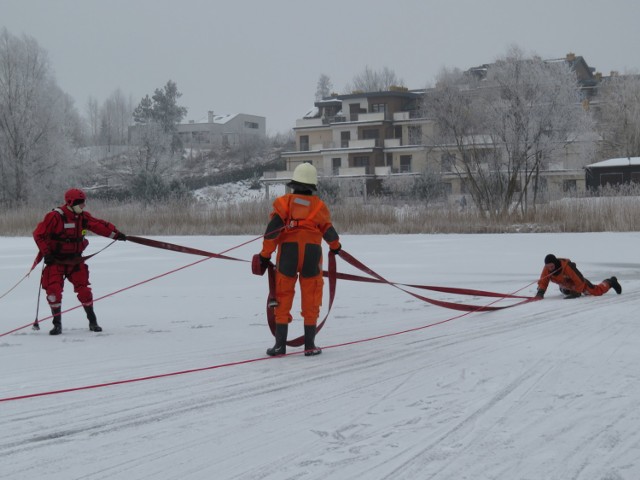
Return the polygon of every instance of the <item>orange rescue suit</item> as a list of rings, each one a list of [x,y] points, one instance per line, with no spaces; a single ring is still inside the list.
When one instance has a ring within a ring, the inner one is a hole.
[[[604,281],[597,285],[593,285],[589,280],[585,279],[581,272],[577,268],[575,263],[568,259],[562,258],[557,258],[560,263],[560,267],[552,271],[545,265],[541,274],[537,287],[545,293],[550,281],[557,284],[566,291],[584,294],[584,293],[595,296],[600,296],[608,292],[611,287],[609,281]]]
[[[322,253],[322,239],[326,241],[332,250],[340,247],[339,237],[331,222],[329,210],[324,202],[319,197],[308,194],[293,193],[281,196],[274,201],[270,221],[267,227],[260,256],[270,258],[273,252],[277,249],[276,293],[275,322],[279,324],[286,324],[292,321],[291,310],[295,293],[295,285],[298,278],[300,282],[301,296],[301,314],[304,320],[304,325],[316,325],[323,296]]]

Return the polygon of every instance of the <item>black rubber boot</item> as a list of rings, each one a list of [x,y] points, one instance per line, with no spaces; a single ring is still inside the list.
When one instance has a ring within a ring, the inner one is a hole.
[[[286,342],[288,331],[288,324],[276,324],[275,329],[275,343],[274,347],[267,349],[266,354],[270,356],[277,356],[286,354]]]
[[[322,353],[321,349],[315,346],[316,325],[304,325],[305,350],[304,355],[307,356],[313,356],[318,355]]]
[[[622,289],[620,284],[615,276],[614,276],[607,280],[608,281],[610,285],[618,295],[622,293]]]
[[[52,315],[53,313],[53,319],[52,321],[53,327],[48,334],[52,335],[58,335],[62,333],[61,320],[61,307],[51,307]]]
[[[102,332],[102,328],[98,325],[97,320],[97,318],[94,311],[93,306],[84,306],[84,309],[86,313],[87,317],[89,321],[89,329],[94,332]]]

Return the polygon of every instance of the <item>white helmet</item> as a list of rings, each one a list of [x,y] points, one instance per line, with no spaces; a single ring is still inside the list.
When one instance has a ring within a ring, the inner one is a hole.
[[[311,186],[315,190],[317,187],[317,171],[315,167],[310,163],[302,163],[296,167],[293,173],[292,181],[307,186]]]

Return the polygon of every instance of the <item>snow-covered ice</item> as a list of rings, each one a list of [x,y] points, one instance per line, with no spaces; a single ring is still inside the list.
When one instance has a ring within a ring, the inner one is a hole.
[[[615,273],[623,286],[623,293],[565,301],[553,285],[544,300],[496,312],[467,314],[432,306],[389,286],[339,281],[334,309],[317,339],[324,353],[316,357],[266,358],[264,352],[274,342],[265,320],[266,277],[251,276],[249,263],[210,259],[162,276],[201,258],[119,241],[89,261],[95,297],[100,297],[159,275],[159,278],[98,301],[95,308],[104,333],[91,333],[80,308],[63,315],[63,336],[49,337],[50,320],[37,333],[28,328],[0,337],[0,399],[90,386],[94,388],[0,402],[0,477],[13,480],[56,479],[227,479],[373,479],[636,480],[640,478],[640,284],[639,233],[569,234],[343,236],[343,248],[388,279],[400,282],[534,294],[545,254],[571,257],[590,280],[599,281]],[[38,269],[1,301],[0,333],[32,322],[36,312]],[[31,238],[0,238],[0,295],[26,274],[36,252]],[[251,238],[239,237],[162,237],[166,241],[220,253]],[[483,304],[494,300],[420,291],[431,298]],[[259,241],[227,253],[248,260],[259,250]],[[78,305],[70,285],[66,285],[64,309]],[[130,383],[99,385],[186,371],[197,371]],[[91,237],[90,254],[108,243],[107,239]],[[289,336],[302,334],[302,322],[297,314]],[[355,273],[338,257],[339,271]],[[41,296],[40,318],[49,314]]]

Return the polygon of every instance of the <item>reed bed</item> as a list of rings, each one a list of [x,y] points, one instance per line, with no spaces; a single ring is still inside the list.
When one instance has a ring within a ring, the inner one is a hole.
[[[379,202],[331,205],[333,222],[340,233],[351,234],[472,233],[564,232],[636,231],[640,229],[640,196],[612,197],[568,198],[541,206],[525,215],[514,214],[506,218],[488,219],[472,208],[462,210],[453,207],[421,204],[395,204]],[[96,216],[112,222],[124,232],[134,235],[256,235],[264,232],[271,208],[270,201],[250,201],[226,204],[208,204],[183,200],[152,204],[133,202],[90,200],[87,209]],[[37,224],[53,206],[33,205],[4,209],[0,215],[0,236],[29,236]]]

